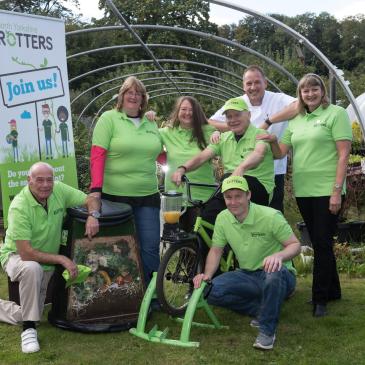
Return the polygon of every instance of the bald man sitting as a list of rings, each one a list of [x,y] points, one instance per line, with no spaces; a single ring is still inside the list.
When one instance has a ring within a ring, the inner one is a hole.
[[[61,234],[64,214],[67,208],[80,205],[86,205],[90,215],[86,222],[86,235],[90,238],[99,231],[99,224],[97,219],[93,217],[93,212],[100,211],[100,204],[99,200],[61,182],[55,182],[53,167],[46,163],[38,162],[30,168],[28,176],[28,184],[13,200],[10,205],[8,215],[8,226],[4,243],[0,248],[0,260],[2,266],[12,281],[19,281],[20,306],[13,302],[0,299],[0,321],[12,324],[23,324],[23,331],[21,335],[21,346],[24,353],[36,352],[40,349],[37,336],[36,323],[41,319],[48,282],[52,276],[55,264],[61,265],[69,271],[71,277],[76,277],[78,273],[76,264],[65,256],[58,254],[61,242]]]

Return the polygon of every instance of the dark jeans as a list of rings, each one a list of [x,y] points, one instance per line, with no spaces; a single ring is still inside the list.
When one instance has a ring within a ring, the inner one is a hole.
[[[226,207],[223,195],[220,191],[214,197],[209,200],[202,210],[201,217],[202,215],[202,219],[214,225],[217,215],[223,210],[227,208]],[[251,192],[251,201],[257,204],[261,205],[268,206],[269,202],[269,195],[264,187],[257,178],[250,176],[243,176],[246,178],[249,188]],[[224,174],[223,179],[228,176],[231,174]]]
[[[312,285],[312,299],[314,304],[326,304],[328,300],[338,299],[341,298],[341,290],[339,278],[336,265],[336,260],[333,249],[333,238],[336,233],[338,214],[334,215],[329,212],[329,196],[323,196],[321,197],[298,197],[296,198],[299,209],[307,228],[312,244],[314,252],[313,282]]]
[[[284,206],[283,202],[284,198],[285,174],[277,174],[279,175],[275,175],[275,186],[272,199],[269,205],[271,207],[282,212],[284,215]]]
[[[208,297],[208,303],[230,309],[242,314],[246,314],[255,317],[259,320],[260,331],[270,336],[275,333],[279,318],[281,307],[284,300],[294,291],[296,282],[295,276],[284,265],[280,271],[272,273],[267,273],[262,270],[250,271],[239,269],[222,274],[213,279],[212,284],[212,288]]]

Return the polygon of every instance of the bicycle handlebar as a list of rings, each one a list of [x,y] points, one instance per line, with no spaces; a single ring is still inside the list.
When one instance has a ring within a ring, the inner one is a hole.
[[[191,196],[191,186],[204,187],[213,188],[217,189],[219,186],[219,184],[214,184],[200,183],[190,182],[190,181],[186,175],[182,175],[181,180],[183,182],[186,184],[186,188],[188,201],[190,203],[194,206],[200,206],[205,202],[198,200],[193,200]]]

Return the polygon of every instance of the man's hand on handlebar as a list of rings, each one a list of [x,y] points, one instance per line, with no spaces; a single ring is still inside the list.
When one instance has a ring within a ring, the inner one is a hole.
[[[209,281],[212,279],[209,276],[203,273],[199,274],[198,274],[193,278],[194,288],[196,289],[200,287],[203,280],[204,281]]]

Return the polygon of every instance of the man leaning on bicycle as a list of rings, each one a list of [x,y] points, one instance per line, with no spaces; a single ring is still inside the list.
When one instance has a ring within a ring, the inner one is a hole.
[[[259,349],[267,350],[272,349],[275,341],[275,335],[282,303],[293,293],[296,284],[295,271],[291,259],[300,253],[300,244],[286,220],[280,212],[271,208],[250,202],[251,194],[246,179],[240,176],[233,175],[223,180],[222,191],[227,208],[218,215],[215,224],[212,245],[207,258],[204,272],[195,276],[193,285],[198,288],[203,280],[211,280],[218,267],[225,245],[230,245],[239,263],[239,269],[227,272],[215,277],[212,282],[212,287],[207,299],[210,304],[227,308],[253,317],[250,325],[258,328],[259,332],[253,346]]]

